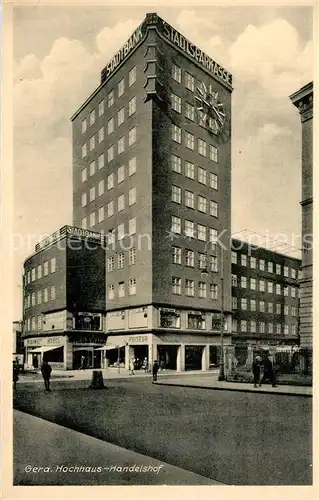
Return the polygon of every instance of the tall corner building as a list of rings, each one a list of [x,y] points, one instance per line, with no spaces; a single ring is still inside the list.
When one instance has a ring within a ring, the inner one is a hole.
[[[300,281],[300,346],[307,348],[312,347],[313,335],[312,313],[313,309],[313,83],[312,81],[290,96],[291,101],[297,108],[300,114],[302,129],[302,199],[301,203],[302,211],[302,277]]]
[[[223,305],[226,322],[224,343],[231,343],[231,263],[230,240],[231,208],[231,107],[232,75],[153,12],[149,14],[102,71],[100,84],[73,116],[73,222],[75,226],[104,233],[108,238],[107,252],[106,303],[108,341],[118,345],[127,344],[120,354],[127,364],[130,357],[163,360],[169,369],[206,369],[218,360],[221,329],[216,319]],[[218,238],[225,246],[217,245]]]

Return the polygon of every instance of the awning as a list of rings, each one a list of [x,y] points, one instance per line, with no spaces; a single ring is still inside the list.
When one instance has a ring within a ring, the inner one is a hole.
[[[61,345],[49,346],[48,345],[39,347],[34,349],[32,349],[32,353],[42,353],[53,350],[63,347],[62,343]]]
[[[118,349],[126,346],[126,344],[122,344],[116,345],[109,344],[99,348],[94,349],[96,350],[107,351],[107,350]]]

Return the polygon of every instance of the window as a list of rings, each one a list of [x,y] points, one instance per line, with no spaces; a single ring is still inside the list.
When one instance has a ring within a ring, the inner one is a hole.
[[[105,190],[105,186],[104,179],[102,180],[98,183],[98,196],[102,196],[103,195]]]
[[[200,167],[198,167],[198,182],[199,182],[206,185],[206,170]]]
[[[175,277],[173,277],[172,280],[172,293],[174,294],[181,295],[181,278]]]
[[[118,126],[119,126],[124,123],[124,108],[121,108],[118,112]]]
[[[90,176],[93,176],[95,173],[95,161],[92,161],[90,164],[89,168],[89,172]]]
[[[207,291],[207,287],[205,282],[199,282],[198,284],[198,288],[199,298],[206,298]]]
[[[136,233],[136,217],[135,217],[129,220],[129,235],[132,235]]]
[[[247,299],[245,298],[241,298],[241,309],[243,310],[247,310]]]
[[[136,279],[134,278],[132,278],[128,280],[128,294],[131,295],[135,295],[136,293]]]
[[[202,197],[203,196],[198,196],[198,211],[203,212],[201,213],[206,213],[207,207],[207,202],[206,198]]]
[[[160,326],[164,328],[180,328],[180,315],[177,311],[160,310]]]
[[[233,251],[231,253],[231,263],[233,264],[237,264],[237,253]]]
[[[245,254],[241,254],[241,265],[243,266],[247,266],[247,256]]]
[[[81,198],[81,206],[83,207],[87,205],[87,193],[85,192],[86,193],[82,193]]]
[[[90,149],[91,152],[95,147],[95,135],[93,135],[90,139],[89,143]]]
[[[283,289],[284,292],[284,296],[288,296],[289,294],[289,287],[288,286],[284,286]]]
[[[129,100],[128,113],[128,115],[129,117],[133,115],[136,111],[136,97],[134,96],[133,98]]]
[[[118,240],[122,240],[124,237],[125,236],[124,231],[124,223],[123,223],[119,225],[117,229],[118,235]]]
[[[209,243],[211,244],[212,250],[216,251],[217,237],[217,230],[212,228],[209,228]]]
[[[118,197],[118,212],[119,212],[123,210],[124,210],[125,206],[125,198],[124,194],[123,194]]]
[[[114,158],[114,147],[113,145],[108,148],[107,153],[108,162],[111,162]]]
[[[211,266],[210,267],[212,272],[218,272],[218,261],[216,256],[211,255],[210,258],[210,262]]]
[[[36,319],[37,318],[33,317],[31,319],[31,330],[36,330]]]
[[[274,324],[270,323],[268,325],[268,332],[269,334],[273,334],[273,325]]]
[[[252,269],[256,269],[256,258],[254,257],[250,257],[250,266]]]
[[[259,311],[261,312],[265,312],[265,303],[264,301],[260,301],[259,304]]]
[[[48,288],[44,288],[44,303],[47,303],[48,301]]]
[[[259,262],[259,269],[262,271],[266,270],[265,269],[265,261],[262,259],[260,259]]]
[[[280,284],[276,284],[276,294],[281,295],[281,285]]]
[[[281,334],[281,325],[282,324],[278,323],[276,325],[276,334]]]
[[[185,102],[185,115],[189,120],[194,121],[195,119],[195,111],[194,106],[193,106],[187,102]]]
[[[82,158],[86,157],[87,155],[87,146],[86,142],[83,146],[82,144],[81,152]]]
[[[84,119],[83,118],[81,126],[82,132],[83,133],[85,133],[87,130],[87,121],[88,120]]]
[[[290,325],[286,324],[284,326],[284,334],[287,335],[289,334],[289,326]]]
[[[171,95],[171,106],[173,110],[179,113],[181,113],[181,98],[175,94],[173,92]]]
[[[210,187],[213,189],[218,190],[218,176],[216,174],[212,173],[210,173]]]
[[[291,297],[294,298],[296,297],[296,287],[291,287]]]
[[[81,222],[81,225],[82,229],[87,229],[87,217],[84,217]]]
[[[110,91],[107,97],[108,107],[109,109],[114,103],[114,90],[113,90],[111,91]]]
[[[265,323],[263,322],[259,322],[259,333],[265,334],[263,333],[265,333]]]
[[[103,127],[99,129],[98,136],[98,142],[101,143],[104,139],[104,127]]]
[[[194,150],[195,139],[193,134],[191,134],[185,131],[185,146],[190,149],[193,150]]]
[[[181,220],[179,217],[173,216],[172,215],[171,226],[171,232],[179,234],[181,234]]]
[[[130,146],[134,143],[136,142],[136,127],[134,127],[130,130],[129,131],[129,146]]]
[[[56,271],[56,259],[55,257],[51,259],[50,264],[51,269],[51,273],[55,273]]]
[[[217,163],[218,161],[218,150],[216,146],[210,145],[209,149],[210,155],[210,159],[215,162]]]
[[[111,201],[108,203],[107,210],[107,216],[109,217],[113,216],[114,212],[114,203],[115,202]]]
[[[120,97],[124,94],[125,86],[124,77],[118,84],[118,97]]]
[[[259,291],[264,292],[265,290],[265,284],[264,280],[259,280]]]
[[[41,279],[42,277],[42,267],[40,264],[37,268],[37,279]]]
[[[101,154],[98,158],[98,169],[101,170],[104,166],[104,154]]]
[[[256,321],[252,320],[250,322],[250,332],[252,333],[256,333]]]
[[[36,280],[36,268],[33,268],[31,274],[31,280],[32,282]]]
[[[90,188],[89,194],[89,198],[90,202],[94,201],[95,199],[95,186],[91,187],[93,188]]]
[[[98,221],[99,223],[103,221],[104,219],[104,206],[103,206],[99,208],[98,211]]]
[[[82,174],[82,183],[86,181],[87,181],[87,170],[85,167],[82,171],[81,176]]]
[[[114,130],[114,118],[112,117],[108,122],[107,127],[108,135],[112,134]]]
[[[44,276],[47,276],[49,274],[48,261],[45,261],[43,265],[44,267]]]
[[[129,206],[130,206],[136,203],[136,187],[134,187],[129,190]]]
[[[256,280],[255,278],[251,278],[250,281],[250,286],[251,290],[256,290]]]
[[[102,100],[101,102],[100,100],[98,107],[98,112],[100,118],[104,113],[104,100]]]
[[[192,296],[192,298],[195,294],[195,288],[194,281],[192,280],[186,279],[185,282],[185,292],[187,296]]]
[[[96,223],[96,219],[95,212],[92,212],[90,215],[89,219],[90,227],[93,227]]]
[[[171,127],[171,134],[172,140],[173,140],[178,143],[181,144],[181,128],[177,127],[176,125],[172,124]]]
[[[256,300],[252,299],[250,301],[250,310],[254,312],[256,311]]]
[[[199,269],[207,269],[207,259],[206,254],[198,253],[199,261]]]
[[[292,335],[296,335],[297,331],[296,325],[291,325],[291,333]]]
[[[276,314],[279,315],[281,314],[281,304],[276,304]]]
[[[198,238],[198,240],[205,241],[206,241],[206,226],[200,225],[202,224],[197,224]]]
[[[134,66],[129,72],[128,78],[129,82],[129,87],[135,83],[136,79],[136,67]]]
[[[172,263],[175,264],[181,264],[181,248],[172,246]]]
[[[233,310],[237,310],[238,305],[237,301],[237,297],[232,297],[232,308]]]
[[[194,92],[195,88],[195,80],[193,76],[187,72],[185,72],[185,87],[193,92]]]
[[[190,250],[185,250],[185,265],[189,267],[194,267],[194,252]]]
[[[273,282],[268,282],[268,293],[273,293]]]
[[[210,298],[214,300],[217,300],[218,298],[218,285],[215,285],[215,283],[211,283],[209,286],[210,292]]]
[[[123,135],[118,141],[118,154],[122,154],[120,153],[124,152],[125,146],[125,140]]]
[[[174,64],[172,64],[172,77],[176,82],[181,83],[181,68]]]
[[[235,287],[237,287],[237,275],[233,274],[232,273],[231,278],[232,286]]]
[[[195,237],[194,230],[195,232],[195,227],[194,222],[187,220],[185,220],[185,227],[184,232],[185,236],[193,238]]]
[[[94,109],[90,112],[89,117],[89,118],[90,126],[91,126],[95,123],[96,117],[95,109]]]
[[[193,163],[186,161],[185,162],[185,176],[191,179],[194,179],[195,177],[195,167]]]
[[[180,158],[175,155],[171,155],[171,165],[172,171],[176,172],[180,174],[181,172],[181,158]]]
[[[118,287],[118,294],[119,298],[121,298],[125,296],[125,287],[124,282],[119,282]]]
[[[291,278],[296,279],[296,269],[292,268],[291,269]]]
[[[241,332],[246,332],[247,330],[247,321],[245,320],[241,320],[240,325]]]
[[[113,173],[111,174],[107,177],[107,184],[108,190],[112,189],[114,186],[114,175]]]
[[[268,262],[268,272],[271,273],[273,272],[273,262]]]
[[[274,303],[270,302],[268,304],[268,313],[273,313],[273,304]]]
[[[214,217],[218,217],[218,206],[217,202],[213,201],[210,201],[210,215]]]
[[[124,252],[120,252],[117,256],[117,265],[118,269],[120,269],[124,268],[124,262],[125,264],[124,256]]]
[[[181,203],[181,188],[177,186],[173,185],[172,186],[172,201],[179,204]]]
[[[31,296],[31,305],[34,306],[36,305],[36,294],[34,291]]]
[[[276,265],[276,274],[280,275],[281,273],[281,265],[277,264]]]
[[[284,266],[284,275],[285,277],[289,277],[289,268],[286,266]]]
[[[207,148],[206,141],[203,140],[199,138],[198,141],[198,153],[201,155],[206,157],[206,150]]]
[[[241,288],[247,288],[247,278],[245,276],[241,276]]]
[[[119,167],[117,173],[117,180],[118,184],[119,184],[124,181],[125,177],[125,170],[124,165],[123,165]]]
[[[134,265],[136,261],[136,249],[134,247],[129,249],[129,265]]]
[[[284,315],[287,316],[289,315],[289,307],[286,303],[284,306]]]
[[[40,305],[42,301],[42,292],[40,289],[37,293],[37,301],[38,305]]]
[[[114,270],[115,266],[115,264],[114,266],[115,261],[113,256],[109,257],[108,258],[108,272],[112,272]]]
[[[133,175],[136,171],[136,157],[134,157],[129,160],[129,176]]]
[[[110,284],[109,286],[108,284],[108,298],[109,300],[114,299],[114,288],[115,290],[114,284]]]
[[[55,300],[56,296],[56,290],[55,285],[54,285],[50,287],[50,296],[51,300]]]

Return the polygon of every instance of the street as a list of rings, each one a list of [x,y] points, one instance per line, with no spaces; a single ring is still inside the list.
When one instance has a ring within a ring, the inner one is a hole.
[[[206,390],[178,387],[171,387],[151,384],[150,379],[135,379],[107,380],[105,390],[88,390],[88,381],[53,382],[51,393],[46,393],[36,384],[25,384],[20,386],[14,399],[15,408],[119,446],[230,485],[306,485],[312,482],[311,436],[312,414],[312,399],[305,397]]]

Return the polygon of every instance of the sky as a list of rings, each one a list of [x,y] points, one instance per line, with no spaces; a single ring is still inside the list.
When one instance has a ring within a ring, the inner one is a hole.
[[[99,84],[101,70],[149,12],[156,12],[216,61],[232,73],[234,89],[232,99],[232,233],[246,229],[279,241],[286,234],[287,241],[296,246],[301,227],[301,126],[299,114],[288,96],[313,79],[312,7],[291,6],[281,7],[248,6],[242,7],[196,6],[183,8],[144,6],[109,7],[103,6],[43,6],[39,5],[14,8],[13,27],[14,86],[13,93],[14,119],[14,262],[15,320],[21,317],[21,275],[25,258],[34,251],[34,245],[42,235],[49,234],[65,224],[72,224],[72,132],[70,118],[86,98]]]

